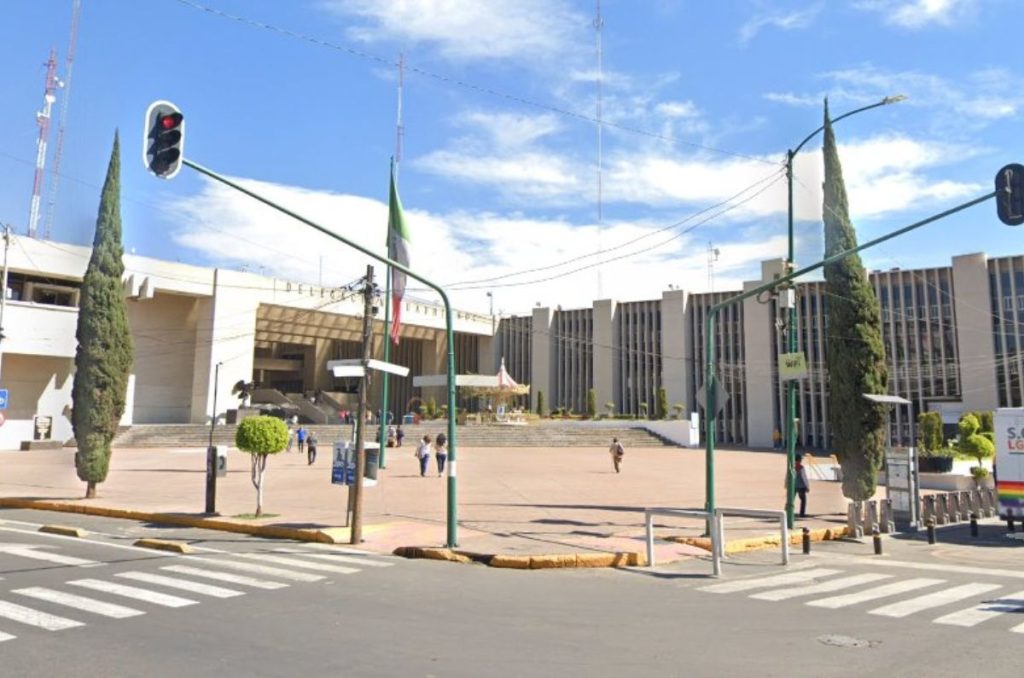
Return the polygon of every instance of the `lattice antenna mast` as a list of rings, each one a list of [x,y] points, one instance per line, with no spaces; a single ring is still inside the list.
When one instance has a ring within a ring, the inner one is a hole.
[[[397,114],[396,121],[395,169],[396,181],[401,160],[404,138],[403,111],[404,64],[404,54],[400,54],[398,64]]]
[[[64,90],[61,103],[56,144],[53,159],[53,166],[48,193],[47,215],[44,223],[43,238],[49,240],[51,237],[59,186],[60,173],[66,125],[67,125],[74,61],[76,51],[78,30],[81,7],[81,0],[72,0],[72,10],[68,49],[65,62]]]
[[[596,10],[593,24],[595,29],[596,37],[597,76],[597,99],[596,103],[597,137],[597,221],[598,251],[602,251],[603,211],[603,68],[603,52],[602,31],[604,23],[600,0],[596,0]],[[602,265],[596,267],[597,275],[598,299],[603,298],[603,286]]]
[[[39,127],[39,134],[37,144],[37,155],[32,197],[27,232],[29,237],[35,238],[40,215],[41,197],[44,180],[47,142],[50,125],[52,106],[56,99],[55,92],[60,83],[56,76],[56,51],[51,48],[46,73],[43,106],[42,110],[37,113],[37,123]]]

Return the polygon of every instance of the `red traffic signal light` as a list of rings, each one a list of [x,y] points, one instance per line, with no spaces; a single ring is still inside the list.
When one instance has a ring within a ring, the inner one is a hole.
[[[168,179],[172,178],[180,171],[184,140],[184,117],[180,110],[172,103],[165,101],[157,101],[150,105],[146,114],[146,124],[143,145],[143,154],[144,164],[151,173],[158,177]]]

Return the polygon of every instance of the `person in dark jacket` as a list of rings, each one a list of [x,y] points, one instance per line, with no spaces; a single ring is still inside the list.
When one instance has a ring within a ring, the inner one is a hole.
[[[802,463],[803,455],[797,454],[795,458],[795,489],[800,501],[799,514],[800,518],[806,517],[806,507],[807,495],[809,491],[809,482],[806,469]]]

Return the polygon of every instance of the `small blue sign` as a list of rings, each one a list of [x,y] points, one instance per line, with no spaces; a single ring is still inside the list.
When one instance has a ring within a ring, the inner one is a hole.
[[[0,410],[6,410],[8,407],[9,393],[8,389],[0,389]]]

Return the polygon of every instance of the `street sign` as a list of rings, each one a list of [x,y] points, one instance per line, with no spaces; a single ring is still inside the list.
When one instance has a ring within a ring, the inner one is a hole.
[[[716,403],[713,410],[716,415],[722,411],[729,399],[729,396],[722,383],[721,379],[717,379],[715,394]],[[705,410],[706,416],[708,411],[706,401],[706,384],[701,384],[697,389],[696,396],[696,400],[699,406]]]
[[[808,373],[805,356],[803,352],[781,353],[778,358],[779,372],[780,379],[784,381],[805,378]]]
[[[355,476],[355,461],[352,447],[346,442],[335,442],[333,448],[332,475],[332,484],[347,485],[353,485]]]
[[[8,409],[9,393],[8,389],[0,389],[0,410],[4,410]]]

